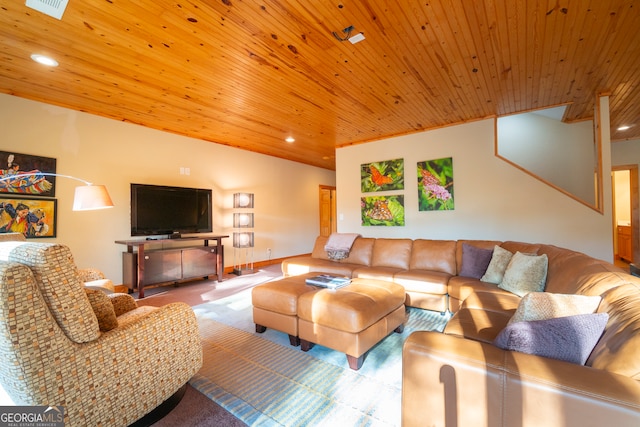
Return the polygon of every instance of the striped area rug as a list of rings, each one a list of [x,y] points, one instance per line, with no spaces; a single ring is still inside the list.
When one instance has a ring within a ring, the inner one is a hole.
[[[204,360],[203,369],[189,382],[194,387],[250,426],[399,426],[401,405],[401,358],[403,341],[415,330],[442,330],[448,318],[437,313],[416,309],[409,309],[405,331],[401,334],[393,333],[370,351],[361,369],[357,371],[349,369],[345,355],[317,345],[307,353],[289,345],[287,335],[276,331],[257,334],[253,330],[249,290],[225,299],[193,307],[198,319],[203,345]]]

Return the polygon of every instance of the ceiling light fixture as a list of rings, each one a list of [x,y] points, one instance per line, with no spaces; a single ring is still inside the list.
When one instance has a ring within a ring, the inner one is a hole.
[[[624,125],[617,128],[618,131],[623,131],[627,130],[632,126],[626,125]]]
[[[294,138],[291,136],[288,137],[284,140],[288,143],[292,143],[295,142],[295,138]]]
[[[348,26],[342,30],[344,37],[342,37],[336,32],[332,32],[332,34],[335,38],[341,42],[348,40],[353,44],[357,43],[365,39],[364,33],[360,32],[352,36],[350,35],[354,30],[354,26]]]
[[[37,54],[31,54],[31,59],[43,65],[54,67],[58,66],[60,64],[54,59],[43,55]]]
[[[36,10],[59,20],[61,20],[67,6],[69,0],[26,0],[26,6]]]

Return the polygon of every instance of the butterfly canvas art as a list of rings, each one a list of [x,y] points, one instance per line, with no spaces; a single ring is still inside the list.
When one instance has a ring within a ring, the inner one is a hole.
[[[440,159],[418,162],[417,167],[418,193],[419,211],[442,210],[454,210],[453,165],[452,157]]]
[[[390,195],[388,196],[362,197],[361,203],[362,226],[405,226],[404,199],[404,195]]]
[[[404,189],[404,158],[384,161],[362,164],[360,169],[361,185],[362,192],[372,192]]]

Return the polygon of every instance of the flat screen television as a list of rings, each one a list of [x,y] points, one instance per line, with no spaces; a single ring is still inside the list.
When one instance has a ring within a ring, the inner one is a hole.
[[[205,189],[139,184],[131,183],[131,236],[167,235],[176,237],[183,233],[203,233],[212,231],[212,193],[211,189]]]

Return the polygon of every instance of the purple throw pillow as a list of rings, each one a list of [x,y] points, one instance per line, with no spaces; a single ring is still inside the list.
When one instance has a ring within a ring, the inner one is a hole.
[[[595,313],[569,316],[543,320],[516,322],[503,329],[494,340],[494,345],[505,350],[511,350],[551,358],[584,365],[603,333],[609,317],[607,313]]]
[[[462,243],[462,264],[459,276],[469,277],[479,279],[485,274],[491,260],[493,253],[493,249],[486,249],[478,247],[466,243]]]

